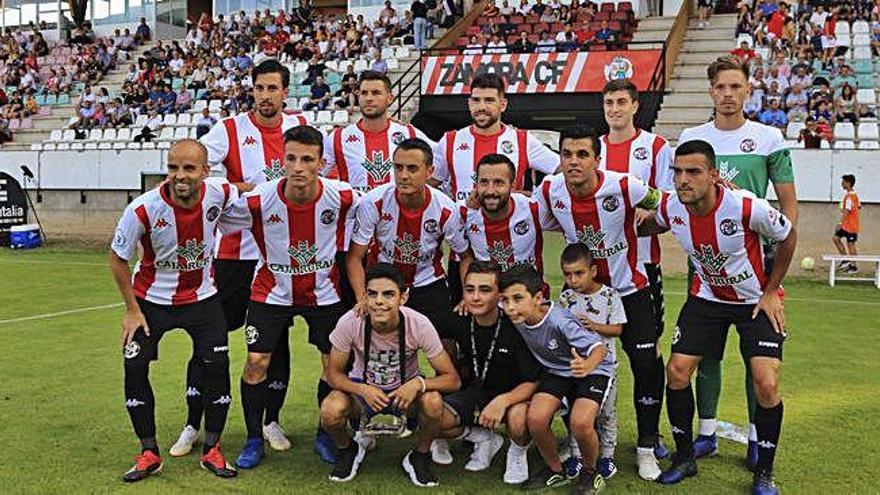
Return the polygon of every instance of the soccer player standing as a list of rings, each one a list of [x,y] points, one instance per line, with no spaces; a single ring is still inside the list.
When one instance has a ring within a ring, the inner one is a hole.
[[[283,135],[288,128],[308,124],[303,116],[287,114],[282,110],[284,100],[287,96],[290,77],[288,69],[275,60],[266,60],[252,69],[254,110],[220,120],[200,141],[208,148],[208,160],[214,173],[223,175],[245,193],[257,185],[285,176]],[[258,253],[252,234],[246,230],[220,237],[215,255],[214,268],[221,302],[230,332],[244,325]],[[290,375],[290,360],[288,340],[285,335],[273,357],[269,372],[270,389],[264,422],[264,435],[274,450],[286,450],[291,447],[279,423],[279,415],[285,399]],[[172,449],[172,455],[186,455],[197,438],[201,417],[198,377],[191,362],[187,375],[187,394],[188,414],[187,425]]]
[[[337,128],[326,137],[324,154],[325,166],[321,175],[334,177],[349,183],[358,191],[366,192],[378,186],[391,182],[393,169],[392,157],[398,145],[406,139],[419,138],[432,143],[423,133],[410,124],[401,123],[389,117],[388,110],[393,100],[390,80],[386,75],[373,71],[365,71],[360,74],[358,82],[358,102],[361,110],[362,118],[357,122],[342,128]]]
[[[778,385],[785,334],[784,312],[778,290],[790,264],[796,245],[796,234],[792,222],[765,201],[745,191],[727,189],[718,185],[718,171],[713,147],[705,141],[696,140],[681,143],[677,148],[674,169],[676,196],[664,194],[654,220],[659,227],[669,229],[688,255],[695,269],[695,275],[688,298],[679,315],[672,341],[672,354],[667,366],[667,409],[677,450],[672,466],[660,476],[660,482],[666,484],[676,483],[696,474],[692,427],[695,405],[690,379],[704,355],[722,360],[729,327],[734,324],[740,337],[740,352],[750,368],[757,400],[755,416],[758,454],[752,493],[756,495],[770,495],[779,493],[773,481],[772,471],[782,423],[783,407]],[[778,242],[775,261],[769,274],[765,273],[761,237]]]
[[[719,179],[725,180],[762,198],[766,197],[769,183],[772,182],[781,211],[792,223],[797,224],[797,200],[790,154],[780,130],[753,121],[745,120],[743,106],[748,93],[749,67],[734,56],[724,56],[709,65],[707,72],[715,111],[715,120],[702,125],[686,129],[681,133],[679,141],[704,140],[712,145],[716,154]],[[721,390],[721,363],[708,356],[701,361],[696,381],[697,408],[700,419],[700,429],[695,446],[696,458],[717,453],[716,421],[718,404]],[[750,427],[747,457],[750,468],[754,468],[758,450],[754,420],[755,406],[755,393],[752,386],[751,368],[746,366],[745,386],[749,413]],[[765,272],[770,274],[774,257],[772,243],[764,239]]]
[[[835,229],[833,241],[839,253],[843,255],[857,255],[856,243],[858,238],[858,233],[860,229],[859,222],[859,216],[860,204],[859,199],[854,187],[856,180],[855,176],[851,174],[847,174],[842,177],[841,186],[844,190],[845,194],[841,201],[840,207],[841,211],[841,218]],[[844,261],[840,263],[840,269],[855,273],[858,269],[855,262]],[[846,239],[846,250],[844,246],[842,239]]]
[[[444,240],[453,252],[469,260],[471,256],[461,226],[460,208],[445,194],[427,185],[433,165],[432,148],[427,142],[417,138],[401,141],[394,154],[394,182],[375,189],[361,198],[347,258],[348,275],[360,306],[365,302],[364,259],[371,265],[380,262],[392,263],[403,275],[409,291],[407,305],[429,318],[442,339],[449,340],[454,339],[455,329],[459,323],[453,312],[442,262]]]
[[[603,107],[605,119],[609,127],[609,133],[601,137],[602,145],[602,152],[599,163],[600,169],[633,174],[653,188],[665,191],[672,191],[672,152],[665,138],[635,127],[634,119],[639,107],[638,91],[635,85],[628,80],[615,80],[607,83],[603,90]],[[658,330],[658,335],[663,333],[665,325],[664,319],[665,311],[662,280],[660,243],[656,236],[638,238],[639,261],[643,264],[648,277]]]
[[[262,428],[269,390],[267,371],[277,349],[286,337],[294,316],[303,316],[309,328],[309,342],[322,353],[322,365],[326,365],[331,346],[328,337],[336,322],[348,309],[341,299],[341,265],[335,263],[336,252],[344,250],[357,204],[357,195],[347,183],[319,177],[318,173],[323,165],[323,135],[311,126],[298,126],[284,132],[285,177],[258,186],[235,203],[220,226],[223,233],[249,228],[260,257],[251,289],[245,334],[248,356],[241,382],[242,400],[248,439],[237,461],[238,467],[249,468],[257,466],[264,454]],[[320,408],[322,390],[331,391],[322,374],[318,387]]]
[[[136,464],[122,477],[125,482],[139,481],[162,470],[162,461],[156,439],[155,402],[149,379],[149,365],[157,356],[159,342],[166,331],[183,328],[192,337],[203,392],[200,397],[205,411],[205,437],[201,466],[220,477],[235,477],[236,471],[227,464],[219,443],[231,400],[226,325],[210,267],[212,248],[220,215],[237,198],[237,189],[222,179],[206,179],[209,172],[206,148],[193,139],[176,142],[168,154],[168,179],[158,187],[140,196],[126,207],[113,239],[109,259],[111,270],[127,309],[122,322],[126,407],[136,434],[140,440],[142,451],[136,458]],[[132,276],[128,263],[139,245],[143,252]]]
[[[655,448],[659,447],[659,422],[664,386],[664,368],[658,345],[659,336],[645,268],[638,258],[636,223],[636,208],[656,209],[660,194],[635,176],[597,169],[601,149],[601,140],[590,128],[564,129],[559,136],[563,174],[546,177],[536,192],[542,223],[547,229],[561,230],[567,243],[585,243],[590,250],[597,268],[597,281],[620,292],[627,319],[621,334],[622,347],[628,356],[634,379],[633,396],[638,429],[637,460],[640,478],[654,481],[660,474]]]

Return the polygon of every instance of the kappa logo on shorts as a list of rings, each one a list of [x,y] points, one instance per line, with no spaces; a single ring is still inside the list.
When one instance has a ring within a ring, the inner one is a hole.
[[[589,391],[597,394],[603,394],[606,392],[602,389],[599,389],[594,386],[590,386],[589,389]]]
[[[231,402],[231,396],[227,395],[223,395],[217,399],[212,402],[213,404],[218,405],[229,405]]]
[[[125,405],[128,408],[133,408],[138,407],[142,405],[145,405],[146,403],[137,399],[131,398],[126,400]]]
[[[737,232],[738,228],[736,221],[729,219],[724,219],[720,224],[719,228],[722,234],[726,236],[730,236],[735,234]]]
[[[320,216],[320,220],[323,225],[330,225],[336,221],[336,212],[331,209],[325,209]]]
[[[432,234],[436,233],[439,229],[439,223],[434,219],[430,219],[424,222],[424,230],[428,233]]]
[[[656,344],[652,343],[646,343],[638,344],[636,345],[636,349],[641,350],[654,348]]]
[[[613,196],[610,196],[605,199],[602,204],[603,209],[607,212],[613,212],[617,210],[619,206],[619,202],[617,198]]]
[[[633,152],[633,157],[638,160],[642,160],[646,159],[648,155],[648,150],[644,147],[637,147]]]
[[[679,327],[677,326],[676,325],[673,335],[671,339],[671,343],[672,345],[676,345],[680,340],[681,336],[681,332]]]
[[[251,345],[256,343],[259,338],[259,332],[255,326],[250,325],[246,327],[245,334],[245,341],[247,345]]]
[[[525,220],[518,222],[514,227],[514,232],[519,235],[525,235],[529,232],[530,228],[529,223]]]
[[[758,346],[761,347],[773,348],[775,349],[779,348],[779,343],[774,342],[762,341],[758,341]]]
[[[124,357],[127,359],[131,359],[135,357],[140,354],[141,347],[139,343],[135,341],[130,341],[124,348]]]
[[[215,205],[210,208],[209,209],[206,214],[206,218],[209,222],[213,222],[214,221],[218,218],[220,213],[220,208]]]

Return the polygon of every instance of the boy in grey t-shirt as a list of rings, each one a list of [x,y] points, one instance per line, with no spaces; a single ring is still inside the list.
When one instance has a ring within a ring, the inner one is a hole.
[[[570,427],[584,457],[576,491],[581,492],[601,489],[605,480],[597,472],[598,440],[594,424],[608,387],[614,368],[601,339],[595,332],[587,332],[571,312],[544,300],[542,292],[542,279],[532,266],[517,266],[502,275],[500,283],[503,309],[521,334],[528,347],[546,370],[530,403],[527,421],[531,435],[547,466],[529,478],[524,485],[527,490],[566,485],[576,475],[567,473],[563,470],[551,424],[564,399],[570,404],[572,413]]]
[[[559,304],[573,313],[587,330],[601,336],[614,367],[615,373],[609,383],[608,392],[600,410],[597,422],[600,454],[597,465],[598,472],[608,481],[617,471],[614,456],[617,440],[616,398],[617,394],[616,379],[617,360],[615,338],[619,337],[627,320],[622,301],[617,291],[596,281],[596,266],[593,262],[589,249],[582,243],[568,245],[563,251],[561,258],[561,268],[567,288],[559,295]],[[576,442],[572,442],[572,455],[576,456]]]

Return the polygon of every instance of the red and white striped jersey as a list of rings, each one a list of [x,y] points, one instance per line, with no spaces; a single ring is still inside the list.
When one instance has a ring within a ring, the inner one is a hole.
[[[674,191],[672,164],[674,160],[672,151],[665,138],[637,128],[635,137],[619,143],[610,143],[607,135],[601,136],[602,144],[599,165],[600,169],[632,174],[640,178],[651,187],[663,191]],[[638,238],[639,258],[642,263],[660,264],[661,258],[661,253],[659,240],[657,234]]]
[[[468,250],[468,245],[463,233],[459,207],[447,196],[436,189],[426,186],[427,201],[421,210],[407,210],[399,201],[395,184],[387,184],[371,191],[361,198],[351,241],[365,247],[370,245],[368,264],[379,262],[393,263],[404,276],[406,284],[416,287],[424,286],[446,277],[442,262],[442,244],[445,239],[452,252],[460,254]]]
[[[476,259],[484,261],[494,261],[505,271],[518,264],[533,265],[543,277],[542,249],[543,237],[537,202],[522,194],[512,193],[509,201],[510,210],[506,219],[495,221],[490,220],[481,209],[461,207],[464,220],[464,231]]]
[[[458,201],[466,199],[476,183],[476,165],[483,156],[493,153],[506,155],[515,165],[517,170],[514,188],[520,190],[524,187],[525,174],[529,168],[548,174],[553,174],[559,166],[559,156],[544,145],[527,131],[502,124],[500,133],[489,136],[477,134],[472,126],[458,130],[448,131],[438,142],[435,154],[433,178],[443,183],[448,183],[448,189],[452,197]]]
[[[567,243],[582,242],[590,249],[597,267],[597,281],[615,289],[624,296],[646,287],[648,283],[643,264],[638,260],[635,208],[639,206],[648,209],[655,209],[659,201],[659,193],[633,175],[597,170],[598,184],[593,194],[585,198],[571,196],[562,174],[545,177],[536,198],[539,204],[543,228],[562,231]]]
[[[347,248],[349,225],[353,224],[358,196],[347,183],[319,177],[319,190],[317,198],[313,202],[301,205],[290,202],[283,194],[287,178],[282,178],[258,186],[241,197],[226,214],[220,228],[225,233],[248,228],[252,234],[260,256],[251,288],[251,300],[268,304],[299,307],[310,307],[330,305],[340,301],[340,270],[345,269],[335,263],[336,252]]]
[[[160,305],[183,306],[201,301],[215,294],[216,290],[211,263],[218,222],[222,214],[238,197],[237,189],[222,178],[209,178],[204,180],[201,192],[201,201],[191,209],[183,208],[173,203],[166,183],[141,195],[126,207],[116,229],[111,248],[121,259],[128,260],[134,255],[137,245],[141,246],[143,255],[135,266],[132,282],[136,297]]]
[[[378,186],[391,182],[393,177],[393,154],[399,143],[406,139],[419,138],[424,140],[433,147],[435,143],[412,125],[389,119],[387,127],[380,132],[371,132],[363,128],[362,120],[342,128],[337,128],[325,138],[324,151],[325,167],[321,175],[335,178],[350,183],[356,190],[366,192]]]
[[[284,113],[281,125],[273,128],[261,126],[251,112],[247,112],[223,119],[212,127],[200,140],[208,149],[208,160],[214,173],[221,173],[232,183],[243,182],[253,184],[259,184],[285,176],[283,134],[288,128],[309,124],[302,115]],[[242,231],[234,234],[221,236],[217,248],[216,257],[220,259],[245,260],[254,260],[258,258],[257,248],[249,231]]]
[[[675,194],[664,193],[655,219],[659,225],[670,228],[675,238],[689,256],[695,271],[690,293],[694,296],[711,301],[726,303],[753,304],[757,303],[768,280],[764,270],[764,263],[761,237],[780,242],[786,239],[792,228],[791,222],[767,202],[744,190],[729,190],[718,186],[718,198],[715,206],[709,214],[702,216],[691,215]]]

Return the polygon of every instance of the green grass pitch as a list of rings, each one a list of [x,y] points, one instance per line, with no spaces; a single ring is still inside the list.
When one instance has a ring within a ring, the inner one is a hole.
[[[307,342],[303,322],[297,320],[293,340],[292,384],[281,419],[295,446],[286,453],[269,452],[259,469],[241,472],[237,480],[219,480],[199,468],[196,455],[175,460],[166,455],[164,473],[134,486],[125,486],[118,477],[130,466],[138,448],[123,403],[122,360],[119,343],[121,308],[113,307],[70,313],[66,311],[120,302],[102,251],[67,248],[52,248],[29,252],[0,251],[0,469],[0,494],[25,493],[344,493],[373,494],[426,492],[412,487],[399,465],[412,440],[385,441],[366,460],[356,480],[343,486],[327,481],[328,468],[311,450],[316,421],[314,385],[321,368],[317,353]],[[880,461],[877,435],[880,412],[880,291],[869,285],[845,285],[832,289],[816,280],[789,280],[786,307],[790,331],[782,372],[782,390],[786,406],[776,472],[778,486],[786,493],[880,493],[875,477]],[[627,363],[622,362],[619,407],[621,431],[617,458],[620,474],[609,483],[610,493],[748,493],[751,477],[743,465],[744,446],[721,439],[720,456],[699,462],[700,475],[676,487],[663,487],[638,480],[634,467],[635,425],[631,403],[631,378]],[[161,360],[153,365],[151,376],[157,402],[158,440],[165,453],[185,421],[184,374],[191,347],[184,332],[170,332],[161,343]],[[502,483],[504,450],[489,470],[476,474],[463,471],[466,454],[454,446],[456,461],[452,467],[435,468],[442,484],[434,493],[509,493],[515,490]],[[719,419],[743,424],[746,420],[742,369],[735,332],[730,333]],[[245,353],[242,332],[231,333],[233,403],[223,441],[224,452],[234,461],[245,435],[237,388]],[[684,278],[667,277],[667,326],[662,347],[668,355],[670,333],[684,297]],[[562,282],[557,268],[559,244],[555,237],[548,240],[545,256],[549,280],[557,292]],[[661,419],[661,431],[672,446],[665,412]],[[541,461],[533,449],[529,464],[534,471]],[[26,318],[53,313],[63,314],[37,319]]]

